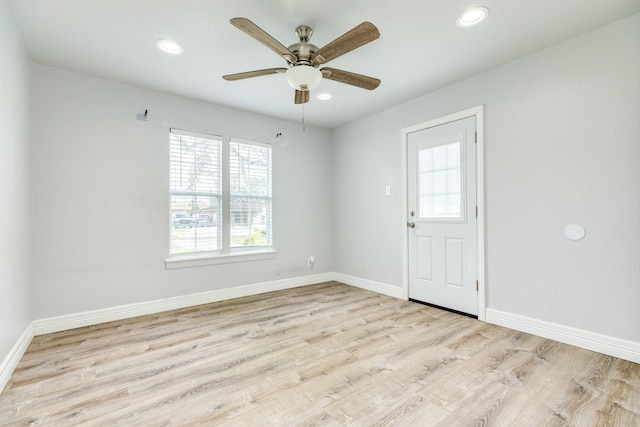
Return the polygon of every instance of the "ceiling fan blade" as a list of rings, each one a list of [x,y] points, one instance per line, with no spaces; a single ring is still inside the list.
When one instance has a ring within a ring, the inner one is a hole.
[[[312,61],[314,65],[323,64],[328,62],[346,53],[372,41],[379,38],[380,34],[377,28],[371,22],[364,22],[326,45],[315,52],[312,56]]]
[[[370,90],[377,88],[381,82],[379,79],[347,71],[326,67],[320,70],[322,73],[324,78]]]
[[[310,91],[304,91],[296,90],[295,93],[295,101],[294,99],[295,104],[303,104],[309,102],[310,95]]]
[[[232,81],[249,78],[256,77],[273,74],[284,73],[287,71],[287,68],[272,68],[268,69],[258,70],[252,71],[239,73],[227,75],[222,76],[224,80]]]
[[[293,65],[297,62],[296,56],[287,48],[274,38],[251,21],[245,18],[238,17],[230,20],[231,24],[238,28],[247,34],[260,42],[275,52]]]

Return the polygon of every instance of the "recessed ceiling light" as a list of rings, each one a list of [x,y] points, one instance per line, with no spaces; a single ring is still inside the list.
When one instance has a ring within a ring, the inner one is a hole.
[[[322,100],[328,100],[332,98],[332,95],[329,93],[319,93],[321,94],[317,95],[317,99]]]
[[[489,13],[489,9],[485,7],[474,7],[466,11],[458,17],[456,22],[458,26],[462,27],[466,27],[475,25],[481,22],[487,17]]]
[[[184,50],[182,46],[175,42],[171,40],[164,39],[156,40],[156,46],[161,50],[167,53],[177,55],[183,53]]]

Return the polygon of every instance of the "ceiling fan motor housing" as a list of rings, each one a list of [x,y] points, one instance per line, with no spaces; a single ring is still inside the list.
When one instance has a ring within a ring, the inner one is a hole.
[[[299,42],[291,45],[287,48],[298,58],[296,65],[311,65],[311,60],[312,54],[318,50],[318,47],[308,42],[313,32],[312,28],[302,25],[297,27],[295,32],[299,39]]]

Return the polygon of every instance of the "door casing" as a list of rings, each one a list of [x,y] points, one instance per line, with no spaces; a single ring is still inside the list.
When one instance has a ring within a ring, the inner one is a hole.
[[[475,121],[477,137],[476,146],[476,192],[478,212],[476,224],[476,255],[478,282],[478,301],[477,316],[479,320],[485,321],[485,292],[486,276],[485,261],[484,178],[484,149],[483,106],[482,105],[418,124],[402,129],[402,138],[403,216],[402,231],[403,241],[403,299],[408,300],[409,290],[409,253],[407,223],[409,217],[408,206],[408,178],[407,174],[408,148],[408,134],[444,124],[469,117],[474,117]]]

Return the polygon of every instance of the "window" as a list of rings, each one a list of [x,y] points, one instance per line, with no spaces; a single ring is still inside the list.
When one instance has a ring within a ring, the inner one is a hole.
[[[170,254],[206,251],[219,251],[222,247],[221,219],[222,195],[222,138],[183,131],[172,130],[170,132],[170,180],[171,236]]]
[[[250,250],[271,249],[271,160],[272,150],[270,145],[232,139],[228,142],[219,136],[200,134],[182,130],[170,129],[170,205],[171,213],[170,236],[170,255],[191,254],[203,255],[208,254],[219,255]]]
[[[430,148],[420,149],[419,154],[419,218],[424,219],[463,219],[462,200],[461,161],[462,163],[461,146],[460,142],[455,142]]]
[[[271,241],[271,150],[270,146],[238,141],[232,139],[230,143],[230,203],[232,224],[231,225],[231,247],[236,248],[246,246],[269,246]]]

